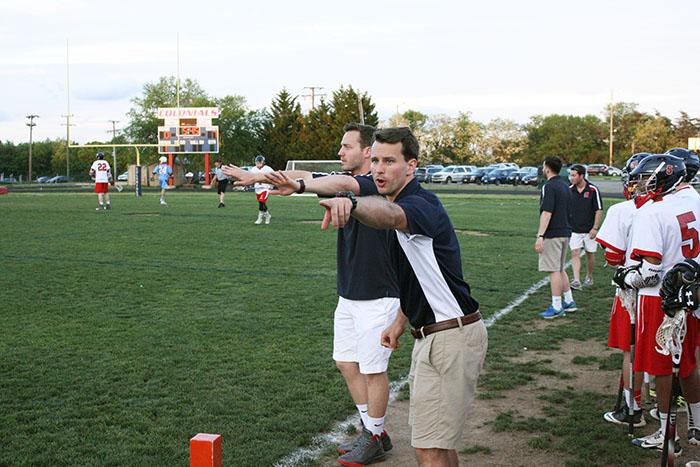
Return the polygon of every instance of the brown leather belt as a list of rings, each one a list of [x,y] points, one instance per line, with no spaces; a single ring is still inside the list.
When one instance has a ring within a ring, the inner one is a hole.
[[[417,329],[411,329],[412,336],[416,339],[420,339],[437,332],[454,328],[459,327],[459,321],[460,319],[463,325],[469,325],[482,319],[479,311],[471,313],[460,318],[456,318],[424,326]]]

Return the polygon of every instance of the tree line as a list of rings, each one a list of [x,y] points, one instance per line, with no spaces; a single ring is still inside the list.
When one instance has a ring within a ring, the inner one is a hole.
[[[283,88],[266,109],[250,109],[242,95],[228,95],[220,98],[209,95],[196,80],[186,79],[180,85],[180,107],[220,107],[220,118],[214,122],[220,128],[220,157],[224,162],[250,166],[256,154],[263,154],[273,168],[284,168],[288,160],[301,159],[336,160],[343,126],[347,123],[361,121],[360,110],[366,124],[377,126],[410,126],[422,144],[421,164],[435,163],[484,165],[495,162],[516,162],[522,165],[538,165],[547,155],[558,155],[567,163],[607,163],[609,156],[609,106],[601,110],[600,115],[535,115],[524,125],[508,119],[497,118],[485,123],[477,121],[466,111],[453,116],[443,114],[429,115],[413,110],[397,113],[384,122],[380,122],[371,96],[350,86],[343,86],[306,113],[302,112],[299,98]],[[635,152],[663,152],[672,147],[686,147],[688,138],[700,135],[700,118],[695,118],[682,111],[673,119],[656,112],[652,114],[639,111],[637,104],[621,102],[613,105],[613,164],[619,167]],[[157,143],[157,126],[162,122],[154,114],[157,107],[175,107],[177,86],[175,77],[162,77],[157,82],[145,84],[141,95],[134,98],[127,114],[129,123],[115,138],[107,141],[93,141],[88,144]],[[33,175],[66,174],[66,140],[55,139],[33,142]],[[28,143],[0,142],[0,173],[27,176]],[[70,176],[85,180],[96,151],[88,148],[70,148]],[[128,148],[117,148],[118,172],[136,161],[135,150]],[[193,171],[203,170],[203,157],[199,155],[181,155],[178,160]],[[156,148],[145,148],[141,150],[141,164],[153,163],[157,158]]]

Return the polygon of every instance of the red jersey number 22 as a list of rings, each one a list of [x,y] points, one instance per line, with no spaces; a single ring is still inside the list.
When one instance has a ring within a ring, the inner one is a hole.
[[[683,256],[688,259],[695,259],[700,252],[700,248],[698,235],[698,231],[692,227],[688,227],[688,225],[696,220],[695,216],[693,212],[687,212],[677,216],[681,231],[681,237],[684,242],[690,241],[690,243],[684,243],[681,247]]]

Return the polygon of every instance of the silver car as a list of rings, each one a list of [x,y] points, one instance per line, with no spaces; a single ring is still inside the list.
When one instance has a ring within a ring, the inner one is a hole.
[[[449,166],[432,175],[432,182],[437,183],[451,183],[464,182],[465,178],[469,175],[470,171],[468,166]]]

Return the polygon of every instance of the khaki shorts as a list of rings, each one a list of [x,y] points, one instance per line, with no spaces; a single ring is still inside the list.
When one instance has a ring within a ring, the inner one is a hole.
[[[488,341],[486,329],[483,319],[465,326],[437,332],[415,342],[409,376],[410,399],[409,423],[412,428],[412,447],[424,449],[460,449],[463,444],[463,432],[468,413],[469,406],[474,397],[478,378],[484,362]]]
[[[565,270],[566,255],[569,244],[569,237],[556,237],[554,238],[544,238],[544,251],[539,254],[539,272],[561,272]]]

